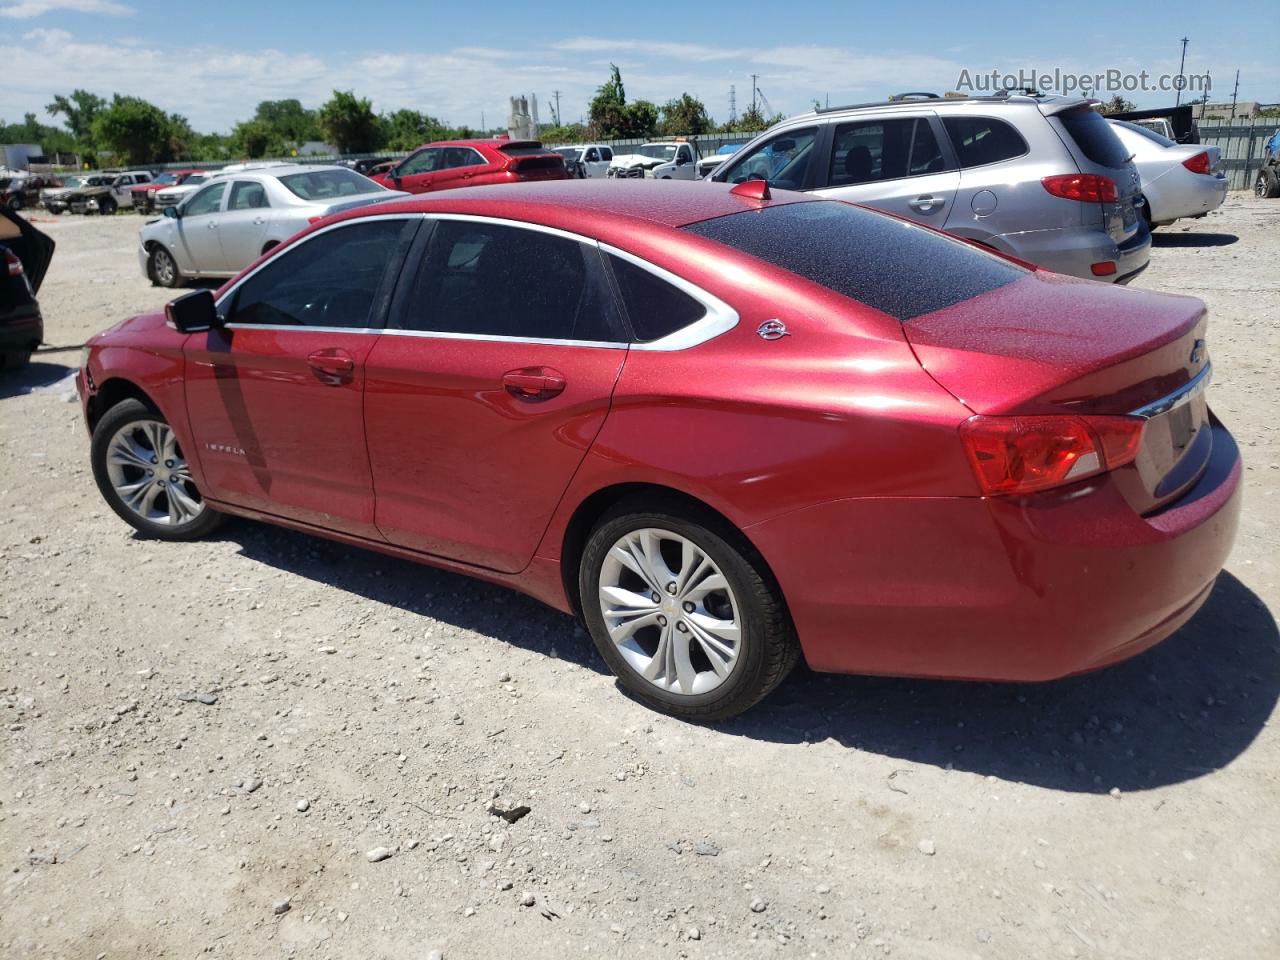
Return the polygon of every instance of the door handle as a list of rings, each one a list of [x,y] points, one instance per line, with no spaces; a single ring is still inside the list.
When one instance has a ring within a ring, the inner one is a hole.
[[[207,229],[212,230],[216,229],[216,222],[210,221],[207,225]]]
[[[307,358],[307,362],[319,380],[328,385],[340,385],[351,380],[355,369],[355,360],[351,355],[342,350],[330,348],[313,352]]]
[[[258,217],[253,220],[254,225],[262,225],[266,223],[265,219]]]
[[[936,198],[930,195],[923,195],[908,202],[908,206],[921,212],[929,212],[936,206],[941,207],[945,201],[941,198]]]
[[[549,367],[527,367],[503,373],[502,382],[508,393],[517,399],[532,402],[549,399],[563,392],[566,386],[565,376],[559,372]]]

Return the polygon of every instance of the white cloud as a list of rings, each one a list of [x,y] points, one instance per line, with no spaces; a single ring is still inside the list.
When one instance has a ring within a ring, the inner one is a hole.
[[[133,16],[136,12],[135,8],[109,0],[19,0],[19,2],[0,6],[0,17],[19,19],[29,19],[60,10],[64,10],[81,13],[98,14],[117,16]]]

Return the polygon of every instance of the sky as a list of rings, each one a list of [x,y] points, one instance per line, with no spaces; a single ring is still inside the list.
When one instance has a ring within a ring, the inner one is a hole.
[[[751,102],[752,74],[773,112],[789,114],[811,109],[815,100],[833,104],[876,100],[897,92],[954,90],[961,75],[1024,70],[1177,74],[1181,36],[1189,37],[1186,71],[1212,75],[1211,100],[1230,100],[1237,68],[1241,100],[1280,101],[1280,47],[1274,30],[1253,30],[1256,23],[1276,24],[1274,0],[1242,0],[1226,15],[1204,0],[1116,3],[1099,6],[936,2],[863,5],[810,1],[794,8],[780,3],[608,2],[541,3],[308,0],[304,3],[233,0],[186,5],[139,0],[0,0],[0,120],[13,123],[32,111],[45,123],[57,123],[43,110],[55,94],[82,87],[106,97],[115,92],[140,96],[188,118],[197,130],[226,132],[265,99],[297,98],[315,108],[337,88],[369,97],[378,111],[414,108],[455,125],[503,125],[513,94],[537,94],[541,121],[550,122],[556,89],[565,123],[583,118],[595,89],[608,78],[610,62],[620,66],[628,98],[664,102],[687,91],[702,100],[718,123],[728,118],[730,85],[735,86],[739,113]],[[1173,93],[1127,93],[1140,106],[1172,105]]]

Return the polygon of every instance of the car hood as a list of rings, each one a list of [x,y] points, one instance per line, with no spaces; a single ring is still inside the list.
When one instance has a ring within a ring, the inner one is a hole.
[[[638,154],[622,155],[615,154],[610,166],[629,168],[640,167],[648,169],[670,162],[662,158],[656,158]]]
[[[0,216],[16,225],[20,233],[19,237],[3,241],[5,246],[9,248],[20,261],[33,291],[38,291],[46,273],[56,245],[52,239],[29,223],[26,219],[6,208],[0,208]]]

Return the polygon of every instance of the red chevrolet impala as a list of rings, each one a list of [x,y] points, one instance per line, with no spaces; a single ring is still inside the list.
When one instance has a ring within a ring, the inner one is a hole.
[[[1205,309],[1201,301],[1041,273],[958,240],[863,208],[764,187],[642,180],[626,183],[584,181],[465,189],[352,211],[317,223],[213,293],[201,290],[95,337],[79,379],[97,483],[112,509],[141,532],[165,539],[196,538],[233,513],[505,583],[582,618],[620,682],[644,703],[679,716],[719,720],[746,709],[774,687],[800,656],[820,671],[1030,681],[1087,671],[1141,652],[1179,628],[1204,602],[1234,540],[1242,469],[1235,442],[1206,406]]]

